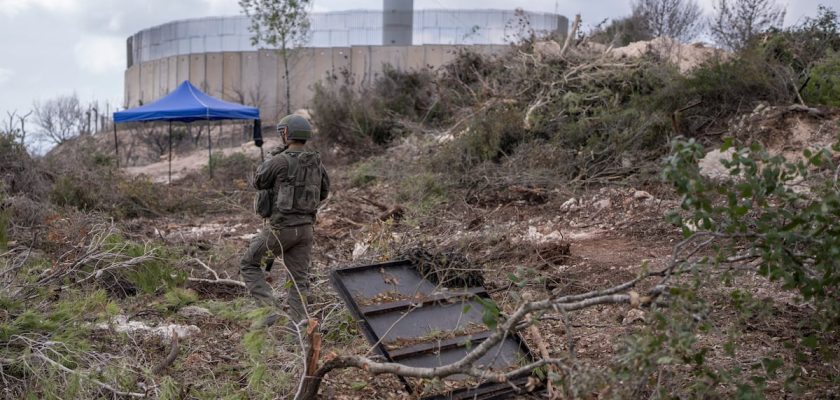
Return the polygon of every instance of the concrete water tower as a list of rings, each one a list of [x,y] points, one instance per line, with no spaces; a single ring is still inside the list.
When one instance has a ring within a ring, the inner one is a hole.
[[[384,0],[383,15],[383,45],[395,45],[408,46],[412,45],[413,21],[413,0]]]

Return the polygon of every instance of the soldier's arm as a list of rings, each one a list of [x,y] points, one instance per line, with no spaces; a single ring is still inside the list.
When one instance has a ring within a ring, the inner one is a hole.
[[[254,187],[259,190],[270,189],[274,187],[276,177],[285,172],[287,168],[287,163],[285,157],[278,156],[274,156],[264,162],[258,167],[254,180]]]
[[[325,168],[321,164],[321,173],[322,177],[320,195],[320,201],[324,201],[329,196],[330,190],[330,182],[329,177]]]

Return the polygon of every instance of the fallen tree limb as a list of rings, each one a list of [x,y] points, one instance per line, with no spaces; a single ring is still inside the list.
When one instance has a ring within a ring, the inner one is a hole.
[[[177,333],[173,331],[172,334],[171,347],[169,352],[167,356],[161,363],[157,365],[152,369],[152,372],[155,376],[170,366],[176,360],[179,350],[179,338]]]
[[[188,282],[202,283],[219,284],[235,286],[246,288],[248,288],[244,282],[236,280],[224,278],[220,278],[217,272],[204,263],[200,260],[196,258],[191,259],[201,266],[212,275],[214,279],[196,278],[191,277],[187,278]]]
[[[562,303],[555,299],[551,299],[521,304],[513,314],[503,323],[498,325],[491,335],[458,361],[434,368],[413,367],[391,362],[378,362],[363,356],[338,356],[328,361],[311,376],[313,382],[300,398],[305,399],[315,398],[320,382],[331,370],[347,368],[358,368],[375,375],[382,374],[391,374],[405,377],[430,379],[434,378],[445,379],[454,375],[467,375],[475,378],[497,382],[506,382],[529,373],[535,369],[550,364],[555,364],[567,361],[556,359],[542,359],[506,373],[497,373],[475,367],[475,363],[506,337],[530,313],[543,310],[572,311],[602,304],[630,304],[636,306],[649,304],[656,295],[652,292],[650,296],[640,297],[635,291],[627,294],[612,294],[593,297],[576,302]]]
[[[567,51],[575,37],[580,26],[581,20],[581,14],[576,14],[571,30],[567,36],[563,47],[560,52],[559,57],[563,57]]]

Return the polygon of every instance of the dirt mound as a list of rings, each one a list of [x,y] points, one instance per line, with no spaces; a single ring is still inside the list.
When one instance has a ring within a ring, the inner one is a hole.
[[[624,47],[614,48],[609,51],[612,56],[619,58],[639,58],[646,54],[651,53],[657,54],[661,58],[666,59],[678,67],[681,72],[686,73],[708,61],[717,57],[726,57],[727,53],[723,50],[708,46],[703,43],[685,44],[673,39],[661,37],[648,41],[641,41],[632,43]]]
[[[799,105],[776,107],[759,104],[753,112],[736,117],[731,121],[729,134],[744,143],[761,143],[770,154],[781,155],[787,160],[793,162],[803,159],[803,150],[808,149],[814,151],[821,149],[830,149],[836,138],[834,133],[840,117],[836,111],[822,110]],[[721,162],[725,160],[731,160],[734,152],[731,148],[725,152],[713,148],[699,163],[702,175],[717,181],[732,179],[728,170]]]

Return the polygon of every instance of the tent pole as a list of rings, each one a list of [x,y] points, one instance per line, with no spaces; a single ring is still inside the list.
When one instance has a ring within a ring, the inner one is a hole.
[[[207,129],[208,128],[207,134],[208,138],[208,163],[209,173],[211,180],[213,177],[212,152],[212,151],[211,126],[208,119]]]
[[[112,123],[113,127],[114,139],[115,150],[116,164],[118,170],[119,168],[119,164],[120,160],[119,158],[118,143],[117,130],[116,123],[114,122]]]
[[[172,158],[172,121],[169,121],[169,155],[168,176],[168,182],[171,186]]]

